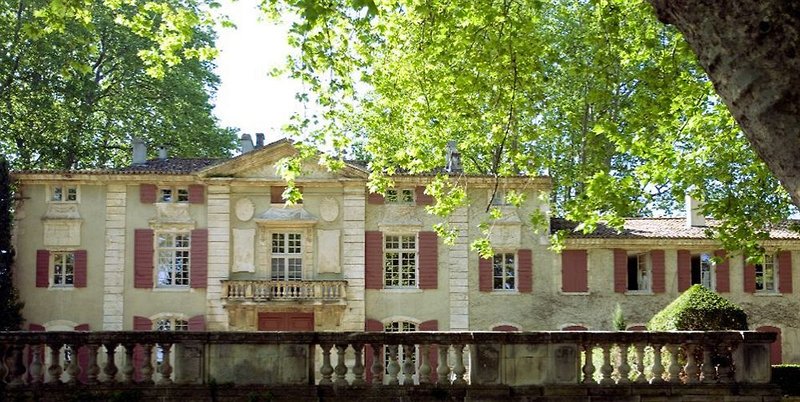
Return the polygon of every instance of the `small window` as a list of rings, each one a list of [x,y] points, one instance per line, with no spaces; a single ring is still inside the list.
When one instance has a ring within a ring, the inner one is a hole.
[[[51,255],[52,276],[53,280],[52,282],[54,287],[70,287],[74,286],[75,256],[73,252],[52,252]]]
[[[403,188],[401,189],[388,189],[385,196],[386,203],[397,204],[410,204],[414,203],[414,190],[407,188]]]
[[[187,187],[161,187],[159,190],[159,202],[166,203],[185,203],[189,202],[189,193]]]
[[[50,202],[77,202],[78,198],[78,185],[52,185],[50,188]]]
[[[634,253],[636,254],[628,255],[627,265],[628,281],[627,291],[649,292],[651,289],[651,279],[649,258],[647,253]]]
[[[709,289],[714,289],[714,265],[711,253],[699,253],[701,254],[692,255],[691,260],[691,284],[700,284]]]
[[[763,262],[755,265],[755,283],[756,291],[766,293],[777,292],[776,279],[777,275],[776,272],[778,268],[777,261],[772,254],[765,254],[763,257]]]
[[[516,257],[514,253],[499,253],[494,255],[493,260],[493,290],[516,290]]]

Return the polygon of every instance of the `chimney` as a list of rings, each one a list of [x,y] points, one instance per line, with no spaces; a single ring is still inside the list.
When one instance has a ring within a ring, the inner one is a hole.
[[[264,141],[265,137],[263,133],[256,133],[256,148],[260,148],[264,146]]]
[[[686,221],[687,227],[702,227],[706,226],[705,217],[702,211],[702,203],[691,196],[687,194],[685,198],[686,206]]]
[[[254,148],[252,140],[250,134],[244,133],[246,134],[242,134],[240,141],[240,150],[242,154],[247,153],[253,150]]]
[[[147,159],[147,148],[143,140],[136,138],[132,138],[132,164],[144,164]]]
[[[168,158],[168,155],[167,146],[164,145],[160,145],[158,148],[158,158],[162,160],[164,160]]]
[[[448,141],[446,148],[446,155],[445,170],[450,173],[458,173],[462,172],[462,168],[461,164],[460,153],[457,149],[456,142],[454,141]]]

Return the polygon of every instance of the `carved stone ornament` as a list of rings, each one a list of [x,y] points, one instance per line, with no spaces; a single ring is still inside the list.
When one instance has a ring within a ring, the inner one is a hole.
[[[248,221],[253,217],[255,209],[254,203],[248,198],[242,198],[237,201],[235,207],[235,214],[238,220],[245,222]]]
[[[323,220],[327,222],[331,222],[337,219],[339,212],[339,206],[337,201],[332,197],[325,197],[320,204],[320,215]]]
[[[189,223],[193,221],[189,213],[189,204],[181,203],[156,203],[157,217],[158,222],[163,223]]]

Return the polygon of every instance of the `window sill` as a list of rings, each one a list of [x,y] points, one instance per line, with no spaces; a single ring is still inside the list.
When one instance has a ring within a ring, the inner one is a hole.
[[[63,291],[71,291],[75,289],[75,287],[73,286],[69,286],[56,285],[49,287],[50,290]]]
[[[629,290],[623,293],[626,295],[646,296],[649,296],[654,295],[654,292],[647,290],[649,291],[643,291]]]
[[[154,287],[152,290],[155,292],[188,292],[192,290],[189,286],[181,287],[176,286],[174,287]]]
[[[757,291],[753,293],[754,296],[761,297],[782,297],[783,295],[782,293],[775,291]]]
[[[522,294],[516,289],[493,289],[490,294],[497,295],[517,295]]]
[[[562,290],[561,292],[560,290],[560,294],[565,295],[569,295],[567,296],[574,295],[589,295],[592,293],[588,291],[582,292],[567,292]]]
[[[386,293],[422,293],[423,291],[422,289],[416,288],[384,288],[379,290],[381,291],[379,292]]]

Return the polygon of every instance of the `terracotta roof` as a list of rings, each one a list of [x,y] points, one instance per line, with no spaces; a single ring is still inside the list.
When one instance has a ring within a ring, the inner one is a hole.
[[[587,234],[574,231],[577,223],[561,218],[551,218],[551,233],[560,230],[568,230],[567,238],[610,238],[625,239],[648,238],[673,239],[706,239],[710,238],[705,234],[706,229],[716,227],[720,223],[713,219],[706,219],[706,227],[687,227],[685,218],[626,218],[623,228],[620,232],[601,223],[593,233]],[[790,220],[782,224],[774,227],[770,231],[770,239],[800,239],[800,233],[790,228],[800,226],[800,220]]]
[[[217,164],[229,160],[222,158],[168,158],[166,159],[152,159],[142,164],[136,164],[114,170],[117,172],[143,174],[185,174],[192,173]]]

